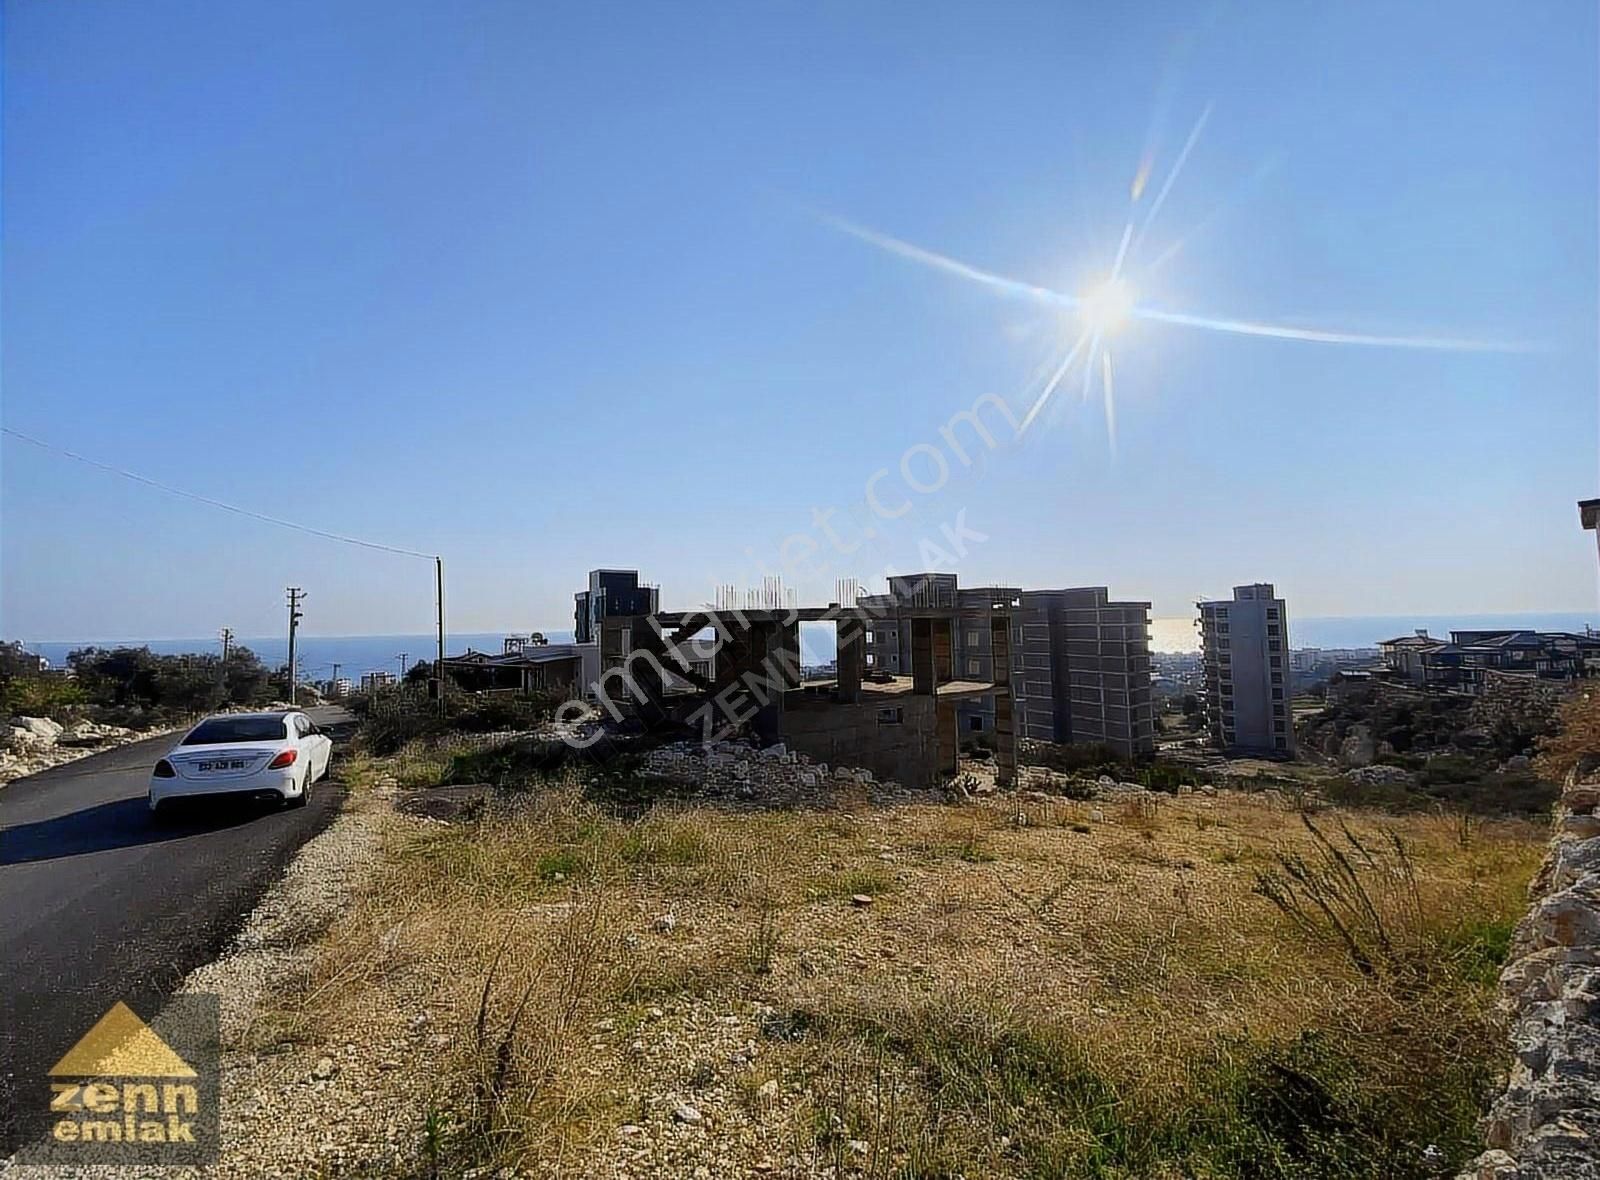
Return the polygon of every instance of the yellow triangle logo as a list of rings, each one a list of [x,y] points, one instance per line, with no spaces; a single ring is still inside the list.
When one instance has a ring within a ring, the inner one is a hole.
[[[197,1077],[196,1072],[163,1041],[147,1024],[122,1001],[118,1001],[49,1071],[51,1075],[74,1077]]]

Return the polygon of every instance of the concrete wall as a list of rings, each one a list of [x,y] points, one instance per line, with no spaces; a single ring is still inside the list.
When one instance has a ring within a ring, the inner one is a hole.
[[[868,769],[880,780],[892,779],[906,786],[925,787],[937,785],[939,772],[935,697],[907,693],[890,696],[866,693],[869,699],[851,704],[831,702],[793,703],[792,695],[782,715],[782,739],[791,750],[809,755],[813,760]],[[889,721],[883,710],[898,710],[899,722]]]

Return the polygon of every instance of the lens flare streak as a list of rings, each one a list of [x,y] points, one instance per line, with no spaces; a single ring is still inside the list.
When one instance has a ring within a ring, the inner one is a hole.
[[[1017,431],[1019,437],[1025,433],[1071,368],[1081,350],[1089,339],[1089,332],[1084,332],[1068,351],[1029,409]]]
[[[1135,251],[1143,242],[1189,158],[1212,113],[1213,104],[1208,103],[1197,120],[1179,153],[1171,171],[1154,199],[1134,244]]]
[[[1103,398],[1109,449],[1112,456],[1115,457],[1117,447],[1116,424],[1112,361],[1110,349],[1106,349],[1101,352]]]
[[[1132,265],[1210,120],[1214,104],[1205,104],[1138,227],[1134,214],[1147,188],[1154,165],[1154,144],[1148,141],[1129,189],[1129,211],[1107,279],[1079,296],[984,269],[827,212],[811,210],[824,223],[877,248],[1012,297],[1018,297],[1077,314],[1083,326],[1030,407],[1017,433],[1029,429],[1080,357],[1084,366],[1081,404],[1088,403],[1098,358],[1108,441],[1113,457],[1116,452],[1116,414],[1112,357],[1103,341],[1129,319],[1227,334],[1306,343],[1454,352],[1531,352],[1531,346],[1515,342],[1442,336],[1375,334],[1205,315],[1141,304],[1123,274]],[[1154,262],[1142,269],[1146,276],[1166,263],[1234,202],[1231,198],[1157,255]],[[1274,165],[1269,160],[1235,192],[1234,198],[1255,185]]]

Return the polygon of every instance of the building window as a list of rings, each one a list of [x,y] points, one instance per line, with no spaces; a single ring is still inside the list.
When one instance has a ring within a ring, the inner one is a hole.
[[[1281,656],[1275,655],[1269,656],[1270,667],[1276,669],[1281,667]]]
[[[1276,652],[1281,651],[1281,642],[1278,640],[1269,640],[1268,649],[1272,652]]]
[[[1287,750],[1287,743],[1285,738],[1280,736],[1275,738],[1274,744],[1276,749],[1281,750]]]
[[[968,676],[975,678],[981,675],[981,667],[979,659],[968,659],[966,663]]]
[[[1279,613],[1277,608],[1273,607],[1269,607],[1266,612],[1266,617],[1270,620],[1275,620],[1279,618]]]
[[[980,643],[981,636],[979,631],[975,631],[966,632],[966,641],[968,647],[977,647]]]
[[[982,716],[974,714],[969,717],[969,729],[973,731],[980,731],[984,728]]]
[[[1282,688],[1272,688],[1272,699],[1281,701],[1283,698],[1283,692]]]
[[[879,725],[898,725],[903,724],[903,709],[899,707],[879,708],[877,721]]]
[[[1282,672],[1273,672],[1271,675],[1271,684],[1283,684],[1283,676]]]
[[[1274,731],[1277,733],[1284,733],[1286,728],[1284,720],[1274,720]]]

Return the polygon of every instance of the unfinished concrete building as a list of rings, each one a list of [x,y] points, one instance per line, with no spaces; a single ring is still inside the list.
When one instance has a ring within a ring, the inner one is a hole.
[[[857,603],[875,617],[869,640],[870,666],[895,673],[909,666],[912,638],[905,620],[918,610],[948,610],[955,619],[954,665],[958,675],[973,681],[995,681],[996,651],[984,619],[1000,608],[1012,614],[1012,630],[1002,659],[1009,660],[1016,736],[1057,743],[1097,743],[1130,757],[1154,752],[1154,726],[1148,641],[1148,602],[1112,602],[1106,587],[1042,590],[1001,587],[959,588],[956,574],[926,573],[891,578],[888,594],[861,597]],[[962,701],[957,720],[963,738],[970,738],[996,727],[996,701],[979,695]]]
[[[906,634],[905,662],[896,672],[869,665],[867,636],[876,619],[864,605],[778,610],[704,610],[603,619],[599,636],[603,667],[597,698],[613,714],[630,713],[648,722],[692,725],[704,739],[749,734],[762,746],[779,742],[820,762],[868,769],[877,777],[916,787],[932,786],[959,768],[959,710],[969,702],[991,701],[999,785],[1013,783],[1016,765],[1010,679],[1012,618],[1008,606],[998,605],[979,619],[970,615],[962,625],[984,631],[993,674],[980,680],[963,676],[956,657],[958,612],[953,604],[931,596],[903,608],[895,617]],[[837,630],[837,676],[833,680],[801,683],[799,625],[832,622]],[[708,640],[716,650],[710,676],[693,666],[694,643]]]
[[[868,633],[868,664],[871,669],[896,674],[910,667],[913,635],[908,621],[917,611],[932,610],[954,613],[952,667],[957,678],[976,683],[996,681],[995,649],[988,621],[997,611],[1014,612],[1021,590],[1007,587],[960,588],[955,574],[927,573],[890,577],[888,594],[861,596],[856,603],[875,619]],[[961,741],[996,729],[996,702],[991,695],[964,698],[957,705],[957,723]],[[1014,633],[1001,662],[1010,661],[1010,679],[1017,674]]]

